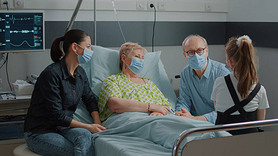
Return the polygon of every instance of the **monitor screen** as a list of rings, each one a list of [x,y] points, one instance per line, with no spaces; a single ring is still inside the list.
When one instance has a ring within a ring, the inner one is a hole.
[[[16,11],[1,11],[0,14],[0,52],[19,52],[44,51],[45,47],[44,26],[44,12],[42,11],[20,11],[22,12]]]

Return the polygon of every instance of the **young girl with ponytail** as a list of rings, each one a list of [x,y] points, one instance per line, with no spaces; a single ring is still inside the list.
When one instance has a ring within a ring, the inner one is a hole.
[[[218,78],[215,81],[211,98],[214,102],[217,113],[217,117],[216,124],[224,124],[244,122],[250,121],[261,120],[265,119],[266,110],[264,109],[269,108],[269,106],[265,88],[260,84],[258,82],[257,72],[255,62],[255,54],[251,39],[246,35],[245,35],[238,38],[234,37],[230,38],[226,46],[225,50],[227,66],[231,68],[233,72],[227,76]],[[249,129],[228,131],[234,135],[249,133],[258,131],[258,128],[251,128]]]
[[[92,58],[91,43],[91,39],[83,30],[74,29],[67,32],[65,35],[54,40],[51,49],[51,57],[54,62],[43,70],[38,78],[32,95],[31,102],[24,125],[24,136],[28,147],[32,151],[41,155],[66,156],[90,156],[94,155],[94,150],[92,140],[92,134],[106,129],[101,125],[98,111],[97,98],[91,90],[89,84],[85,71],[79,64],[87,62]],[[73,119],[73,115],[81,98],[94,120],[94,124],[88,124],[82,123]],[[60,47],[62,44],[62,50]]]

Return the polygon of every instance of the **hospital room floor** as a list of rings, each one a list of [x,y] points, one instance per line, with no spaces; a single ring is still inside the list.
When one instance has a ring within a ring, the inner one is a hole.
[[[25,141],[24,139],[10,139],[8,140],[0,140],[0,149],[1,153],[0,155],[5,156],[14,156],[13,153],[13,149],[18,146],[26,142]]]

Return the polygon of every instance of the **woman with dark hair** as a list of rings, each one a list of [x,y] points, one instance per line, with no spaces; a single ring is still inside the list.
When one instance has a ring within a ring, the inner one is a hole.
[[[269,107],[265,88],[261,85],[258,82],[257,72],[255,62],[255,54],[253,45],[251,39],[245,35],[238,38],[234,37],[230,38],[227,44],[225,49],[226,53],[226,58],[227,66],[231,68],[233,72],[227,76],[216,79],[214,84],[213,91],[211,97],[214,102],[217,113],[217,117],[216,124],[223,124],[245,122],[250,121],[261,120],[265,119],[266,110],[265,109]],[[230,131],[230,133],[234,135],[255,132],[259,130],[256,128],[251,128],[247,129]]]
[[[24,134],[27,145],[30,150],[41,155],[70,156],[73,155],[77,156],[93,155],[94,152],[91,133],[96,133],[106,129],[101,124],[98,111],[97,98],[90,88],[86,74],[83,68],[79,66],[79,64],[88,62],[92,57],[93,52],[91,50],[91,40],[88,34],[81,30],[75,29],[69,31],[62,37],[55,39],[51,48],[51,57],[54,62],[43,70],[38,78],[32,95],[31,102],[24,125]],[[94,124],[88,124],[82,123],[73,119],[73,115],[81,98],[94,120]],[[62,44],[63,49],[59,48]]]

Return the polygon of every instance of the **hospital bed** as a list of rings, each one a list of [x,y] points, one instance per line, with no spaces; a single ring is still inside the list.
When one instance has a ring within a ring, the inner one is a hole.
[[[127,113],[114,114],[102,124],[109,129],[93,135],[95,146],[96,155],[104,156],[107,155],[121,156],[128,155],[162,155],[169,156],[172,152],[172,147],[179,134],[186,129],[199,127],[212,126],[209,122],[199,121],[176,116],[173,114],[161,117],[151,117],[148,113],[132,112],[125,112]],[[91,46],[94,52],[92,60],[88,64],[81,65],[86,71],[92,91],[98,96],[102,85],[102,81],[107,77],[113,74],[117,74],[121,72],[119,68],[119,55],[118,50],[115,50],[98,46]],[[139,76],[149,78],[162,92],[172,105],[172,108],[175,108],[176,96],[160,59],[161,51],[150,52],[145,55],[144,63],[144,67]],[[80,103],[77,110],[74,114],[74,118],[79,121],[87,123],[91,123],[93,122],[83,103]],[[190,136],[187,140],[191,140],[216,137],[221,136],[230,136],[230,134],[226,132],[212,132],[210,133]]]
[[[278,149],[276,147],[278,140],[277,131],[256,133],[237,136],[232,136],[222,131],[234,129],[256,127],[260,127],[278,124],[278,119],[272,120],[249,122],[240,124],[220,125],[215,126],[207,122],[200,122],[192,120],[185,122],[183,117],[177,119],[171,117],[171,114],[162,119],[149,119],[146,114],[134,113],[130,116],[127,112],[122,114],[115,116],[109,121],[104,121],[104,126],[110,126],[107,132],[94,135],[95,149],[97,156],[113,155],[115,156],[142,155],[177,156],[179,152],[183,155],[228,155],[233,152],[236,155],[242,155],[243,150],[247,149],[250,154],[258,155],[263,152],[266,155],[278,155]],[[119,73],[119,62],[118,51],[111,49],[98,46],[92,46],[94,53],[91,62],[83,66],[89,78],[93,92],[97,95],[99,94],[103,80],[108,76]],[[140,76],[149,78],[155,83],[172,105],[174,109],[176,101],[176,96],[167,76],[160,58],[161,52],[150,52],[145,55],[145,63],[144,68]],[[166,124],[173,124],[173,130],[167,128],[168,134],[168,138],[156,134],[149,131],[154,138],[161,138],[166,142],[161,143],[160,140],[150,140],[148,136],[140,129],[149,129],[150,127],[154,129],[161,129],[158,125],[165,122],[166,119]],[[86,110],[85,106],[81,104],[74,115],[74,119],[84,122],[92,122],[89,114]],[[179,122],[184,122],[184,126],[178,125],[174,125]],[[116,124],[118,120],[126,122]],[[174,123],[168,122],[175,119]],[[234,147],[240,149],[235,151]],[[150,126],[145,126],[145,124],[150,124]]]
[[[252,156],[267,155],[278,155],[278,131],[265,132],[236,136],[232,136],[223,130],[237,129],[240,128],[260,127],[278,124],[278,119],[273,120],[259,121],[248,123],[224,125],[213,125],[208,122],[187,119],[170,114],[162,117],[150,117],[147,113],[131,112],[111,116],[103,124],[109,128],[109,129],[102,132],[93,134],[93,137],[96,156],[139,156],[143,155],[152,156],[156,155],[163,156],[177,156],[179,152],[184,156],[192,155],[193,156],[214,155],[219,156],[226,155],[248,155]],[[86,72],[93,92],[97,95],[99,94],[103,80],[108,76],[120,72],[119,65],[118,51],[111,49],[98,46],[91,46],[94,52],[92,60],[89,63],[82,65]],[[155,83],[172,105],[174,109],[176,101],[176,96],[167,76],[160,58],[161,52],[151,52],[145,55],[145,63],[144,68],[140,76],[149,78]],[[74,119],[86,123],[94,123],[84,104],[80,103],[74,115]],[[14,154],[18,156],[31,155],[26,145],[22,145],[14,150]],[[164,124],[172,125],[164,129],[164,135],[159,134],[164,127]]]

